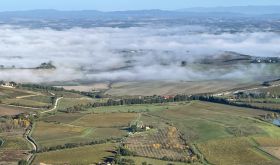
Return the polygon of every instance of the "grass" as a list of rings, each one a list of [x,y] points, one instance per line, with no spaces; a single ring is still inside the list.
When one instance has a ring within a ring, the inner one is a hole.
[[[177,105],[167,103],[165,104],[158,104],[144,105],[146,104],[140,105],[132,105],[114,106],[110,106],[102,107],[92,108],[88,109],[87,114],[88,112],[101,113],[105,113],[122,112],[134,112],[138,113],[142,112],[157,111],[161,111],[172,107]]]
[[[280,138],[263,137],[262,137],[258,137],[254,138],[254,139],[258,144],[259,145],[263,147],[280,147]]]
[[[208,161],[214,164],[221,165],[237,165],[241,164],[243,165],[248,164],[261,165],[266,164],[275,165],[280,163],[276,160],[265,155],[259,151],[252,145],[248,139],[249,138],[228,138],[226,139],[213,140],[206,142],[197,144],[199,150],[201,151]]]
[[[48,122],[61,123],[68,124],[84,116],[86,114],[76,113],[61,113],[59,112],[54,115],[48,116],[42,119],[43,121]]]
[[[76,141],[86,130],[86,128],[72,126],[70,125],[65,125],[52,123],[42,122],[37,122],[35,129],[32,135],[32,136],[36,141],[39,145],[41,147],[48,147],[63,144],[67,143],[76,142]],[[85,139],[80,139],[79,142],[82,142],[80,141]]]
[[[214,80],[210,80],[208,81],[179,81],[181,82],[175,81],[157,81],[135,82],[121,82],[113,83],[112,88],[107,91],[106,94],[119,96],[134,95],[151,96],[156,94],[157,95],[166,95],[183,94],[181,93],[188,94],[209,93],[214,92],[218,92],[227,90],[232,89],[245,87],[251,85],[252,83],[236,81],[232,81],[220,80],[221,81]]]
[[[51,106],[51,99],[48,93],[42,93],[37,91],[33,91],[24,89],[12,88],[6,88],[0,87],[0,102],[3,104],[13,105],[27,107],[42,108],[46,108]]]
[[[59,110],[63,110],[67,108],[72,107],[79,105],[86,105],[92,103],[96,102],[95,101],[94,99],[84,98],[64,98],[59,102],[58,107],[57,109]]]
[[[1,146],[1,150],[29,150],[29,147],[27,143],[22,137],[18,136],[7,136],[1,137],[0,135],[0,137],[4,142],[5,143]]]
[[[126,156],[122,158],[127,159],[129,159],[134,160],[135,164],[138,165],[142,165],[143,162],[146,162],[147,164],[148,165],[148,164],[157,165],[166,165],[170,164],[175,165],[186,165],[186,163],[178,162],[166,161],[155,159],[143,157],[138,157]],[[202,165],[199,163],[194,163],[191,165]]]
[[[263,124],[259,121],[253,118],[266,112],[251,109],[235,107],[232,106],[194,101],[190,104],[186,105],[179,105],[169,109],[165,110],[160,113],[152,112],[148,113],[157,118],[164,119],[175,126],[183,133],[185,138],[190,141],[205,141],[214,139],[219,138],[232,137],[237,136],[228,130],[228,128],[238,128],[243,125],[257,127],[256,129],[262,128]],[[258,131],[259,134],[265,134],[265,132]],[[160,119],[153,119],[158,120]]]
[[[252,98],[254,99],[250,98],[251,99],[247,98],[245,99],[238,99],[238,101],[244,102],[259,103],[268,103],[266,102],[272,103],[276,103],[274,104],[280,103],[280,99],[272,98],[264,98],[266,99],[262,98]]]
[[[109,113],[101,114],[87,114],[89,115],[81,114],[76,114],[58,113],[57,116],[55,115],[47,117],[43,121],[37,122],[35,129],[32,135],[41,148],[46,147],[50,147],[59,145],[63,145],[67,143],[75,143],[88,142],[97,140],[108,139],[115,137],[124,137],[127,133],[126,128],[132,120],[136,119],[138,115],[135,113],[115,113],[107,114]]]
[[[127,134],[125,127],[141,113],[140,119],[144,124],[153,126],[158,129],[163,125],[171,125],[177,128],[185,139],[190,143],[195,143],[200,151],[211,164],[249,164],[260,164],[262,163],[275,165],[280,162],[259,149],[257,144],[252,142],[252,138],[270,137],[275,139],[280,138],[280,133],[279,128],[268,123],[258,120],[257,116],[268,113],[264,111],[247,108],[243,108],[219,104],[196,101],[191,102],[145,105],[119,106],[92,108],[87,111],[80,113],[57,113],[54,115],[44,117],[41,121],[37,123],[33,136],[40,146],[51,146],[62,145],[66,143],[77,143],[112,137],[123,137]],[[51,155],[41,160],[52,160],[55,155]],[[50,153],[58,153],[63,151],[59,151]],[[42,155],[48,154],[44,152]],[[65,160],[63,157],[61,160]]]
[[[278,87],[270,87],[263,89],[258,90],[258,91],[266,93],[268,92],[273,95],[277,95],[275,96],[279,95],[280,91],[280,86],[276,86]]]
[[[280,159],[280,138],[263,137],[258,137],[254,138],[254,139],[256,143],[257,143],[259,148],[265,152],[266,152],[275,157],[279,159]]]
[[[39,96],[34,96],[26,98],[26,100],[30,100],[44,103],[49,104],[51,104],[51,96],[45,95],[37,95]]]
[[[57,95],[58,96],[63,96],[65,98],[83,98],[86,97],[77,93],[70,92],[66,91],[50,91],[53,93]]]
[[[36,92],[31,91],[18,89],[12,88],[8,88],[0,87],[0,98],[14,98],[22,96],[31,95],[29,94],[33,94]]]
[[[35,159],[33,164],[43,163],[50,164],[69,164],[73,165],[88,164],[92,164],[100,162],[102,162],[106,156],[107,157],[113,156],[112,152],[115,148],[115,144],[109,143],[106,144],[101,144],[70,149],[60,150],[62,151],[56,151],[38,154]]]
[[[92,114],[86,115],[83,117],[70,124],[72,124],[77,126],[86,127],[125,127],[129,125],[131,121],[135,120],[137,118],[138,114],[134,113],[106,113],[104,114]]]
[[[8,116],[15,115],[25,112],[30,111],[30,110],[22,108],[12,107],[5,105],[0,105],[0,116],[6,116],[6,115]]]
[[[24,99],[4,99],[2,102],[5,104],[16,105],[30,107],[36,107],[41,108],[51,106],[51,104],[50,103],[46,103],[32,100]]]
[[[148,131],[129,136],[124,143],[126,148],[134,152],[139,156],[154,158],[160,159],[164,157],[166,157],[169,159],[180,161],[181,160],[186,160],[184,161],[190,160],[192,155],[190,155],[184,141],[182,140],[178,131],[175,127],[169,127],[171,126],[153,131]]]
[[[211,103],[205,102],[196,101],[185,105],[178,105],[160,112],[148,112],[147,115],[142,115],[141,120],[151,124],[156,124],[156,120],[162,120],[178,128],[185,139],[192,143],[196,143],[199,149],[206,158],[211,164],[220,164],[224,165],[231,164],[279,164],[276,159],[263,152],[250,142],[249,137],[271,137],[280,138],[279,128],[271,124],[260,121],[254,118],[266,113],[266,112],[258,110]]]
[[[12,135],[5,135],[1,134],[0,137],[4,142],[5,143],[1,146],[0,147],[0,165],[1,163],[5,164],[7,163],[8,165],[8,162],[12,164],[13,162],[17,162],[18,160],[25,159],[26,155],[26,154],[30,149],[30,147],[23,137],[16,135],[10,134]]]
[[[270,103],[248,103],[251,105],[261,108],[267,108],[280,109],[280,104]]]

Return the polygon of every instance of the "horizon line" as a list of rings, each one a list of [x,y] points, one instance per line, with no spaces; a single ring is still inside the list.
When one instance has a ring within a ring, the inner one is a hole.
[[[233,6],[214,6],[210,7],[202,6],[193,7],[189,7],[174,9],[161,9],[157,8],[143,9],[136,9],[118,10],[107,10],[89,9],[64,9],[46,8],[29,9],[11,10],[0,10],[0,12],[19,12],[36,11],[63,11],[61,12],[66,11],[88,11],[105,12],[103,13],[110,12],[117,12],[134,11],[150,11],[154,10],[163,11],[176,11],[192,9],[199,9],[224,8],[241,7],[280,7],[280,5],[235,5]]]

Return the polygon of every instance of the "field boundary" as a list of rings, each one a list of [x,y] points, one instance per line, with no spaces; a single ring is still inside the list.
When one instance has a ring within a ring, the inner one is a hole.
[[[265,155],[271,158],[272,159],[280,160],[280,159],[273,155],[269,153],[260,147],[258,146],[254,146],[255,150],[258,152],[260,152]]]
[[[4,140],[0,138],[0,147],[2,147],[4,145],[5,141]]]
[[[25,137],[26,140],[30,143],[33,148],[30,155],[27,157],[27,160],[28,164],[31,164],[33,161],[35,157],[35,154],[33,153],[36,153],[38,149],[38,146],[36,142],[31,136],[32,133],[35,126],[35,124],[31,125],[31,128],[26,131],[28,132],[26,132],[24,137]]]
[[[8,104],[0,104],[1,105],[11,107],[19,108],[28,109],[37,110],[41,110],[42,108],[29,107],[25,106],[19,106]]]
[[[204,165],[214,165],[210,163],[209,162],[204,156],[199,149],[195,143],[189,145],[191,146],[191,147],[194,151],[194,153],[202,157],[202,158],[199,159],[203,161],[201,163]]]

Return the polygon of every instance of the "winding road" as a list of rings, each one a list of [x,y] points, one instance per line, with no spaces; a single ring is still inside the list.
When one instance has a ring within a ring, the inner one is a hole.
[[[28,156],[27,158],[27,162],[29,162],[30,163],[33,159],[34,154],[32,153],[33,151],[36,152],[37,152],[38,148],[37,145],[33,139],[32,140],[30,133],[31,135],[31,131],[33,127],[33,125],[31,125],[29,129],[28,129],[24,135],[24,137],[32,146],[32,151]],[[63,97],[60,97],[56,99],[54,106],[52,109],[40,112],[42,114],[54,111],[57,107],[59,102]]]
[[[30,133],[32,129],[33,126],[31,126],[31,128],[27,130],[27,131],[24,136],[24,138],[32,145],[32,152],[28,155],[27,160],[27,162],[31,162],[33,156],[33,152],[32,154],[33,150],[35,153],[38,149],[37,145],[36,144],[32,138],[30,137]]]
[[[60,97],[56,99],[54,106],[52,109],[40,112],[42,114],[54,111],[57,107],[60,100],[64,98],[62,97]]]

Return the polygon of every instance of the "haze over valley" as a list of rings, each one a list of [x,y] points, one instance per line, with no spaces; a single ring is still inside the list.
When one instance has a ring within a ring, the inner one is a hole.
[[[278,76],[278,59],[280,55],[279,42],[280,44],[280,35],[276,32],[237,32],[233,33],[225,32],[212,33],[212,26],[208,27],[199,25],[177,26],[167,26],[163,25],[157,26],[152,25],[148,26],[130,27],[123,28],[119,27],[93,27],[89,28],[79,27],[74,27],[67,29],[60,30],[48,28],[31,28],[19,26],[3,25],[0,27],[1,47],[0,51],[1,65],[0,74],[2,78],[10,81],[25,82],[46,82],[69,81],[99,81],[172,80],[183,80],[188,81],[216,79],[258,79],[264,75],[273,78]],[[50,62],[56,69],[47,69],[43,70],[37,69],[41,64]],[[245,63],[240,59],[242,55],[248,55],[250,60]],[[226,63],[225,60],[234,60],[230,63]],[[264,58],[272,58],[270,62]],[[218,62],[222,66],[216,67]],[[257,67],[259,72],[254,73]]]

